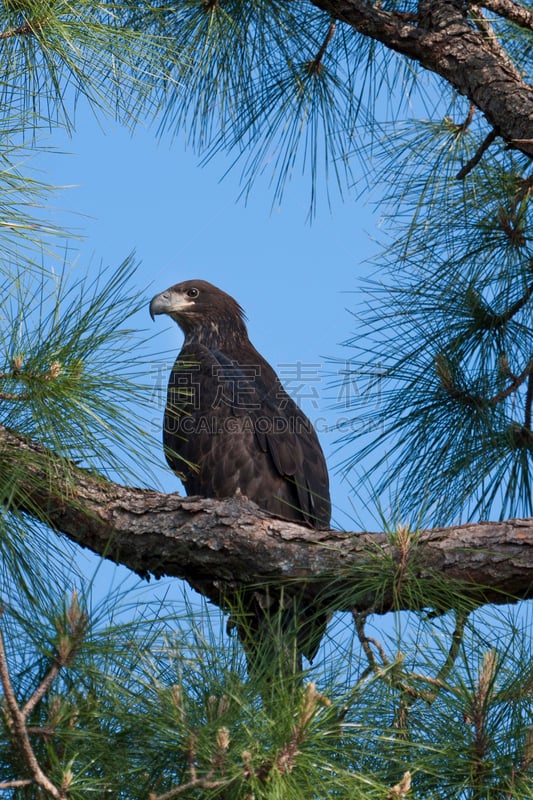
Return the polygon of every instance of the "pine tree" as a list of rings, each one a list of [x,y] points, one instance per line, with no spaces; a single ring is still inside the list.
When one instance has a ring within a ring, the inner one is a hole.
[[[0,792],[7,798],[255,798],[327,798],[519,800],[531,797],[533,746],[531,615],[533,336],[532,172],[533,142],[533,11],[515,0],[389,2],[188,0],[175,5],[44,0],[5,0],[0,10],[1,130],[0,492],[1,503],[0,676],[1,687]],[[51,189],[20,166],[22,156],[39,151],[41,129],[71,129],[81,101],[128,126],[153,120],[164,137],[183,131],[204,157],[223,151],[241,168],[245,193],[270,162],[273,202],[280,202],[293,172],[303,164],[310,178],[310,215],[318,214],[323,190],[332,204],[354,189],[354,163],[360,162],[388,221],[387,236],[358,310],[346,377],[367,375],[369,391],[348,408],[366,434],[360,443],[349,424],[341,431],[348,475],[371,489],[378,505],[394,499],[381,533],[319,532],[271,518],[243,498],[197,500],[153,491],[148,470],[139,476],[132,441],[145,461],[153,446],[144,429],[149,390],[140,334],[132,329],[131,317],[147,300],[136,287],[133,257],[114,268],[81,275],[59,259],[68,232],[56,229],[35,206],[48,201]],[[302,675],[291,676],[265,652],[263,667],[248,675],[240,642],[225,629],[228,609],[236,620],[239,588],[283,582],[284,592],[301,585],[335,616],[317,659]],[[74,559],[80,544],[140,576],[98,601]],[[223,609],[218,616],[206,605],[146,601],[140,588],[147,576],[180,578]],[[367,456],[372,468],[360,475],[356,468]],[[404,120],[411,107],[426,109]]]

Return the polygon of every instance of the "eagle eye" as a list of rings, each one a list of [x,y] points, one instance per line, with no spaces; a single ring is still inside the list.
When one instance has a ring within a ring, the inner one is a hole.
[[[191,298],[196,298],[199,294],[199,290],[196,288],[191,288],[186,291],[187,296]]]

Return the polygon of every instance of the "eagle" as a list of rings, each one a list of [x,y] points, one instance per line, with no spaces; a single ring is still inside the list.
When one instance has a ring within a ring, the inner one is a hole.
[[[243,308],[230,295],[205,280],[188,280],[176,284],[154,297],[150,304],[151,317],[164,314],[169,316],[180,326],[185,338],[170,375],[163,424],[164,453],[170,467],[182,481],[187,494],[215,498],[226,498],[238,495],[245,496],[273,515],[321,529],[329,528],[331,512],[328,472],[323,452],[311,422],[285,390],[273,368],[254,347],[248,336]],[[301,644],[302,651],[311,659],[317,647],[315,636],[313,643]]]

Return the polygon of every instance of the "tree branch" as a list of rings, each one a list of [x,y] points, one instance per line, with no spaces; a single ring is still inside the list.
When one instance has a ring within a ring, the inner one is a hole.
[[[7,662],[2,632],[0,629],[0,683],[2,687],[8,717],[25,765],[32,776],[34,782],[55,800],[67,800],[65,793],[56,787],[42,770],[32,748],[27,729],[25,716],[20,709],[13,690]],[[15,785],[21,786],[25,784],[19,781],[6,783],[2,788],[11,788]]]
[[[533,374],[533,358],[531,358],[526,365],[520,375],[514,375],[510,384],[495,395],[487,399],[487,404],[491,406],[496,406],[513,393]]]
[[[456,176],[456,180],[463,180],[468,174],[481,160],[486,151],[497,137],[497,135],[493,129],[488,134],[478,148],[476,152],[468,162],[459,171]]]
[[[272,517],[244,498],[219,500],[163,494],[151,490],[123,487],[74,465],[19,434],[0,426],[0,469],[14,476],[9,507],[36,516],[75,542],[142,575],[173,576],[186,580],[195,588],[218,603],[225,593],[250,584],[292,581],[329,603],[332,609],[385,611],[403,601],[393,581],[405,554],[398,553],[396,543],[387,534],[322,531]],[[438,577],[445,582],[461,581],[478,601],[505,602],[512,598],[533,598],[533,519],[463,525],[418,532],[410,546],[407,571],[420,582]],[[358,586],[379,558],[392,565],[390,591],[363,594]]]
[[[14,37],[21,37],[30,36],[34,35],[35,31],[34,27],[30,23],[26,22],[16,28],[0,31],[0,40],[6,39]]]
[[[511,0],[483,0],[480,4],[488,10],[516,24],[521,27],[533,30],[533,11]]]
[[[6,791],[9,789],[26,787],[32,785],[33,781],[30,779],[16,779],[11,781],[0,782],[0,791]]]
[[[361,34],[383,43],[386,47],[420,63],[424,68],[441,76],[484,113],[492,129],[513,146],[533,158],[533,138],[531,130],[531,121],[533,117],[533,88],[528,84],[508,56],[503,57],[495,51],[492,40],[469,24],[464,4],[458,0],[433,0],[419,3],[419,13],[416,22],[410,22],[402,14],[384,10],[363,0],[311,0],[312,4],[328,13],[332,17],[349,25]],[[482,3],[487,8],[492,4]]]
[[[329,27],[323,42],[315,58],[309,63],[307,67],[309,74],[315,74],[319,73],[322,67],[322,62],[328,46],[330,43],[334,35],[336,27],[336,20],[331,20]]]

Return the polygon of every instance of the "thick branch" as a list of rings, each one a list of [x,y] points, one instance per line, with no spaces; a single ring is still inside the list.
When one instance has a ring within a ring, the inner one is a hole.
[[[294,581],[308,585],[310,592],[327,596],[332,608],[386,610],[392,602],[392,595],[376,597],[357,594],[358,579],[381,554],[393,555],[397,570],[400,560],[406,560],[404,547],[401,554],[388,535],[317,530],[269,516],[247,500],[234,498],[223,500],[184,497],[117,485],[65,461],[18,434],[0,427],[0,467],[15,474],[16,484],[10,498],[11,505],[44,521],[82,546],[145,575],[180,577],[217,602],[222,591],[256,583]],[[533,597],[533,519],[467,525],[421,532],[406,558],[420,581],[438,575],[447,581],[463,581],[473,586],[484,587],[482,599],[503,602],[505,593],[519,598]]]
[[[441,76],[482,111],[497,134],[529,156],[533,158],[533,88],[527,83],[509,58],[496,51],[492,39],[470,25],[465,13],[465,5],[458,0],[434,0],[419,3],[418,21],[413,24],[401,14],[384,10],[363,0],[311,0],[312,4],[325,11],[332,17],[348,24],[358,32],[382,43],[388,48],[418,62],[425,68]]]

